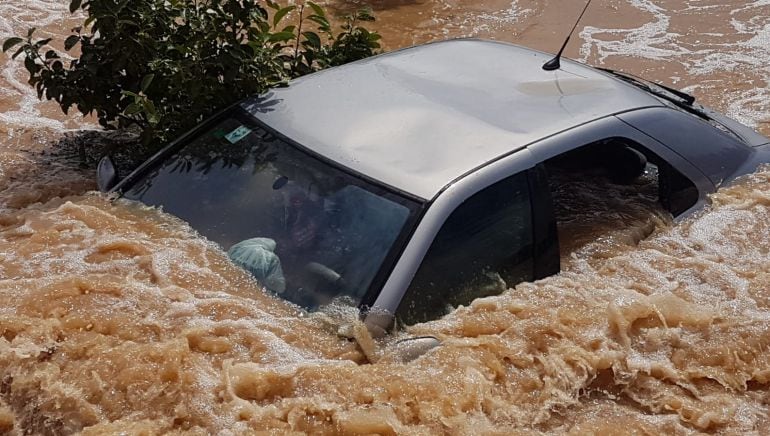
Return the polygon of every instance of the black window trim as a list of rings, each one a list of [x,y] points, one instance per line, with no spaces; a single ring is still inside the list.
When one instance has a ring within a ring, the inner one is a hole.
[[[540,162],[533,167],[527,170],[527,178],[529,185],[529,194],[531,207],[533,238],[533,278],[537,280],[556,274],[560,272],[560,248],[553,202],[544,163]]]
[[[397,196],[403,197],[418,204],[425,204],[426,200],[413,194],[406,192],[342,165],[335,161],[330,159],[287,137],[241,107],[239,102],[219,112],[173,141],[147,160],[110,190],[121,195],[136,179],[145,175],[165,158],[185,147],[193,136],[208,129],[227,117],[233,117],[243,121],[252,122],[303,153],[353,177],[362,180],[367,183]]]

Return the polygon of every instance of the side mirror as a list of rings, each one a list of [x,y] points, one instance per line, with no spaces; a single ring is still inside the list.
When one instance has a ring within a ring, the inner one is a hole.
[[[364,323],[373,337],[376,338],[382,338],[386,336],[394,324],[394,315],[388,311],[374,308],[365,314]]]
[[[431,350],[441,345],[440,340],[432,336],[419,336],[405,339],[398,341],[386,350],[379,360],[381,362],[394,362],[405,363],[416,359]]]
[[[441,345],[441,341],[437,338],[433,336],[422,336],[410,337],[399,340],[387,346],[383,349],[378,346],[371,332],[371,326],[361,322],[357,323],[345,324],[339,327],[337,334],[341,337],[355,340],[370,363],[384,362],[389,363],[406,363],[416,359],[433,349]],[[382,332],[384,337],[385,331]]]
[[[104,156],[99,162],[97,168],[97,186],[100,192],[107,192],[115,186],[119,180],[116,168],[112,160],[109,156]]]

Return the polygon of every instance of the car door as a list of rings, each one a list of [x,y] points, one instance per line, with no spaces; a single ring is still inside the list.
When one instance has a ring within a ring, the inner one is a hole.
[[[697,167],[679,153],[680,149],[667,146],[645,132],[626,122],[634,113],[646,111],[643,109],[601,119],[582,125],[532,144],[528,148],[537,162],[544,162],[552,158],[587,145],[611,138],[619,138],[639,145],[641,149],[650,152],[659,162],[663,162],[693,186],[695,199],[686,202],[686,207],[677,207],[672,211],[676,217],[683,217],[700,208],[708,202],[707,195],[715,190],[714,183]]]
[[[406,324],[426,321],[440,317],[458,305],[466,305],[476,298],[497,294],[520,282],[530,280],[534,277],[534,240],[532,206],[527,172],[521,172],[500,181],[478,192],[459,205],[446,220],[434,239],[396,311],[396,317]]]
[[[378,295],[363,306],[365,323],[374,334],[382,334],[391,326],[398,310],[402,322],[411,323],[437,318],[444,314],[448,306],[467,304],[475,298],[502,291],[501,285],[512,286],[521,281],[539,278],[556,273],[559,269],[558,242],[549,191],[544,172],[527,149],[519,149],[451,183],[432,200]],[[453,256],[464,249],[464,255]]]

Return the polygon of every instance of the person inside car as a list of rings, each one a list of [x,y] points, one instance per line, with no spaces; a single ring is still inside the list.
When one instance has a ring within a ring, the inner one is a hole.
[[[280,190],[283,213],[276,221],[271,234],[247,239],[234,244],[228,251],[228,255],[233,262],[247,270],[264,286],[270,291],[277,294],[284,294],[289,288],[295,292],[303,292],[308,285],[307,275],[304,271],[307,265],[312,261],[309,257],[318,241],[320,231],[324,221],[322,205],[299,187],[284,177],[280,177],[274,184],[274,189]]]
[[[232,246],[227,253],[229,257],[234,263],[248,271],[268,290],[277,294],[283,294],[286,288],[286,282],[280,260],[275,253],[276,245],[276,241],[270,238],[257,237],[242,241]]]

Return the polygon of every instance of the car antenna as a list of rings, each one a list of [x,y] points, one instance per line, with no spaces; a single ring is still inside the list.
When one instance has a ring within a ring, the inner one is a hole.
[[[547,62],[542,66],[543,70],[550,71],[556,70],[560,68],[560,59],[569,41],[572,34],[576,28],[583,16],[591,2],[591,0],[588,0],[585,5],[581,13],[575,23],[573,27],[567,36],[561,48],[556,55],[556,56]]]

